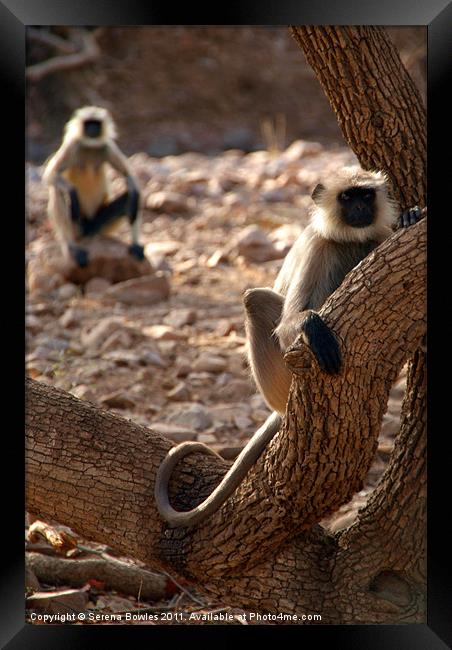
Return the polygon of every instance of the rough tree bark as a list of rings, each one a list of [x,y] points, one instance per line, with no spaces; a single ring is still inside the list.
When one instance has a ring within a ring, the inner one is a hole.
[[[299,26],[292,28],[292,33],[315,72],[330,102],[346,140],[365,169],[384,169],[392,182],[392,193],[403,210],[415,205],[426,206],[426,167],[427,146],[426,115],[420,94],[403,65],[398,54],[383,27],[315,27]],[[392,568],[399,568],[408,563],[424,600],[426,587],[426,406],[426,355],[419,347],[409,360],[406,392],[402,409],[400,431],[389,471],[398,474],[401,484],[413,484],[403,504],[403,519],[388,531],[386,526],[382,527],[386,501],[392,497],[390,489],[383,480],[369,504],[361,523],[362,527],[378,536],[384,530],[397,542],[388,556]],[[367,536],[353,527],[349,533],[358,547]],[[360,578],[355,566],[348,576],[350,586]],[[360,554],[356,553],[356,562],[358,567]]]
[[[322,623],[364,623],[418,622],[424,620],[423,518],[425,505],[424,370],[422,355],[416,351],[425,332],[426,219],[415,226],[395,234],[350,273],[320,312],[342,339],[345,365],[341,375],[332,379],[320,373],[308,350],[299,342],[286,355],[294,376],[285,423],[240,488],[210,520],[192,530],[167,530],[153,504],[153,487],[157,468],[171,444],[165,438],[78,400],[68,394],[27,380],[27,506],[33,513],[68,524],[85,537],[102,541],[155,567],[164,566],[191,579],[224,602],[260,611],[322,614]],[[377,439],[390,388],[407,356],[415,354],[410,363],[410,388],[405,399],[403,424],[387,472],[357,522],[342,534],[328,536],[316,523],[349,499],[362,485],[376,449]],[[169,489],[177,508],[190,508],[205,497],[226,471],[226,462],[197,455],[187,459],[178,467]],[[355,45],[364,39],[359,28],[330,28],[335,45],[328,55],[339,70],[342,58],[356,62],[351,82],[363,88],[362,79],[372,78],[369,61]],[[398,187],[417,186],[413,177],[421,173],[414,162],[406,179],[404,166],[391,168]],[[295,28],[302,43],[320,33],[326,53],[324,28]],[[395,68],[393,97],[396,107],[398,90],[406,83],[404,70]],[[382,37],[379,55],[395,57],[389,42]],[[381,147],[391,164],[398,152],[391,152],[391,140]],[[359,111],[360,101],[355,100],[353,111]],[[377,41],[378,32],[366,27]],[[388,168],[375,160],[372,166]],[[408,115],[407,125],[417,122]]]
[[[303,51],[308,62],[314,70],[336,115],[344,136],[364,169],[385,169],[392,182],[392,191],[403,210],[417,204],[423,207],[426,203],[426,116],[420,93],[402,64],[400,57],[384,28],[368,26],[356,27],[314,27],[303,26],[292,28],[292,34]]]

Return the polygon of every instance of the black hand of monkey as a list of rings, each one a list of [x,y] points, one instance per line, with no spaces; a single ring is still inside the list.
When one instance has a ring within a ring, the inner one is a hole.
[[[324,322],[319,315],[314,312],[310,312],[306,317],[302,325],[302,329],[305,339],[315,356],[321,369],[329,374],[335,374],[339,373],[342,363],[341,353],[338,342],[334,334]]]
[[[131,255],[140,261],[142,261],[145,259],[144,252],[144,247],[137,243],[133,243],[135,244],[130,245],[128,250]]]
[[[73,258],[79,267],[86,267],[89,261],[88,252],[84,249],[73,244],[68,247]]]
[[[69,193],[70,199],[71,220],[74,222],[79,223],[81,222],[81,209],[76,189],[71,189]]]
[[[414,207],[407,210],[402,213],[398,218],[397,225],[397,229],[406,228],[417,223],[421,218],[421,210],[418,206],[414,206]]]
[[[81,235],[84,236],[89,236],[94,233],[98,230],[97,224],[94,219],[81,218],[80,223],[80,227]]]

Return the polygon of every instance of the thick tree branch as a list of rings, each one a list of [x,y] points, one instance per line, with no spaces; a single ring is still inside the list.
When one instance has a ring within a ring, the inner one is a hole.
[[[292,28],[292,33],[316,74],[336,115],[344,136],[363,168],[385,169],[392,181],[393,193],[403,210],[415,205],[426,205],[426,115],[420,95],[385,30],[380,27],[319,27],[299,26]],[[344,550],[338,559],[336,581],[343,570],[343,589],[338,588],[337,597],[363,604],[361,620],[365,621],[373,607],[371,602],[367,608],[366,576],[370,561],[381,570],[389,567],[403,573],[379,576],[373,587],[376,598],[387,592],[404,594],[406,616],[411,617],[410,610],[424,611],[425,589],[426,481],[426,417],[425,354],[419,347],[410,360],[406,392],[402,410],[400,430],[388,470],[358,521],[344,537]],[[369,539],[375,539],[385,551],[370,556],[366,547]]]
[[[420,94],[403,64],[397,51],[384,28],[375,26],[337,27],[331,26],[321,27],[297,26],[291,29],[293,35],[315,73],[335,113],[345,139],[355,153],[364,169],[381,169],[387,172],[392,182],[393,192],[402,210],[418,205],[426,206],[426,115]]]
[[[29,27],[27,30],[27,40],[34,41],[55,49],[65,55],[72,54],[77,51],[77,48],[73,42],[62,37],[45,29],[40,29]]]
[[[29,82],[33,83],[37,83],[46,76],[52,73],[78,68],[97,59],[100,53],[100,50],[94,34],[85,30],[77,28],[71,29],[72,37],[72,41],[81,43],[78,50],[71,54],[57,56],[42,62],[27,67],[26,72],[26,77]]]

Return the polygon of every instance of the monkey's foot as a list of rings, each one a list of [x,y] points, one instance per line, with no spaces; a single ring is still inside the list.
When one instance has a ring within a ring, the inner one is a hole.
[[[144,252],[144,247],[139,244],[135,243],[131,245],[130,245],[128,250],[131,255],[140,261],[142,261],[145,259]]]
[[[418,206],[414,206],[414,207],[407,210],[402,213],[398,218],[397,229],[402,228],[406,228],[417,223],[421,217],[421,210]]]
[[[70,252],[73,258],[79,267],[87,267],[89,260],[88,252],[84,249],[73,244],[70,248]]]
[[[321,369],[329,374],[338,374],[341,368],[342,360],[339,345],[335,335],[317,313],[311,312],[304,321],[302,327],[302,331],[306,342],[310,347],[316,358]]]

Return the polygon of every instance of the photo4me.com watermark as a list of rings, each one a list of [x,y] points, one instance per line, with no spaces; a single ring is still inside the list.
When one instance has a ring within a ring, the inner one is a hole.
[[[273,613],[263,614],[256,612],[251,612],[236,614],[225,612],[210,613],[188,612],[165,612],[151,613],[147,612],[99,613],[93,611],[87,612],[57,614],[37,613],[33,611],[30,615],[30,622],[35,622],[51,624],[81,623],[128,622],[145,622],[160,623],[171,622],[175,623],[196,622],[202,623],[206,622],[231,623],[235,621],[250,623],[268,623],[321,622],[321,614],[303,614]]]

